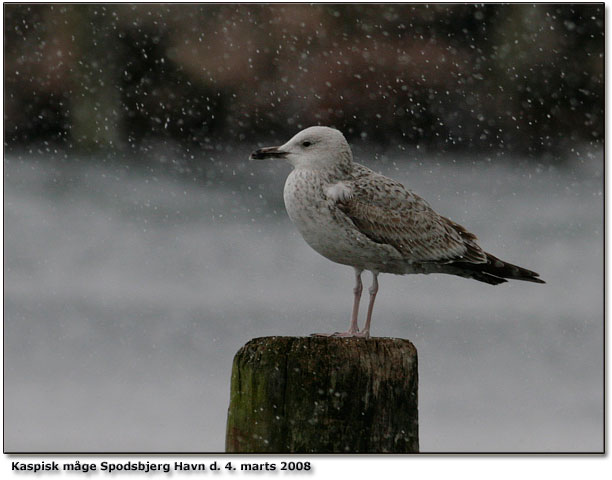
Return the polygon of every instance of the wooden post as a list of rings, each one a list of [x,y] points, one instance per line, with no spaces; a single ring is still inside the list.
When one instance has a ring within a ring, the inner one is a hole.
[[[226,451],[245,453],[265,452],[272,453],[380,453],[384,452],[401,453],[418,452],[417,365],[417,352],[412,343],[406,339],[388,338],[279,337],[263,337],[251,340],[237,352],[233,364],[230,403],[227,422]]]

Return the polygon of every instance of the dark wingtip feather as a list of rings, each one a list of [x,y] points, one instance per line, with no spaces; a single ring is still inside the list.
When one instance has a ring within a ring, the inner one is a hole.
[[[540,279],[541,278],[533,277],[522,277],[520,278],[516,278],[519,280],[527,281],[535,283],[546,284],[546,282],[545,281]]]
[[[457,274],[493,285],[497,285],[505,282],[509,279],[543,284],[547,283],[540,279],[538,273],[503,261],[492,255],[487,253],[487,263],[453,262],[453,266],[459,269]]]
[[[535,272],[501,260],[487,252],[487,263],[481,267],[482,270],[490,274],[509,279],[525,281],[536,283],[545,284],[546,282],[538,278],[539,274]]]

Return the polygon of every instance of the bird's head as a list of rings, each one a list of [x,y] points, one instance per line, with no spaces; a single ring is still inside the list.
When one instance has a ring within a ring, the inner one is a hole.
[[[314,126],[301,131],[283,145],[275,147],[269,147],[261,148],[253,152],[249,158],[254,159],[284,158],[296,168],[313,169],[322,169],[344,165],[349,165],[352,161],[352,155],[349,145],[341,132],[330,127]]]

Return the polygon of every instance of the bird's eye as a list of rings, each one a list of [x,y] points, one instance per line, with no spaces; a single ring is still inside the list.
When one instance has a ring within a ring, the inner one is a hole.
[[[303,143],[302,141],[302,146],[305,147],[309,147],[311,144],[311,142],[309,141],[304,141]]]

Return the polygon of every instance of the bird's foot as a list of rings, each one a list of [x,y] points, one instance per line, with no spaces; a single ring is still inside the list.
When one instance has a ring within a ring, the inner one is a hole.
[[[322,337],[350,338],[354,337],[361,338],[370,338],[369,332],[349,331],[345,332],[323,333],[317,333],[311,334],[311,336]]]

